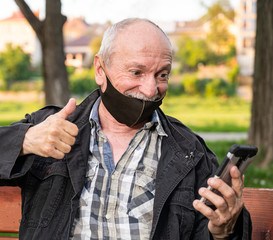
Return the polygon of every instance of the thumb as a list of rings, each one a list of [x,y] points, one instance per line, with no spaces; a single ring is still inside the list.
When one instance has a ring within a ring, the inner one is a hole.
[[[74,98],[70,98],[68,102],[64,108],[60,111],[57,113],[55,114],[61,118],[66,119],[69,115],[73,113],[76,108],[76,100]]]

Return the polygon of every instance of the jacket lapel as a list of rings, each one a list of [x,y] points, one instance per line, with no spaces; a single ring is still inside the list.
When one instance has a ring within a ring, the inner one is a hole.
[[[69,174],[75,194],[77,194],[82,191],[86,175],[88,158],[89,154],[90,134],[91,129],[90,128],[89,117],[92,107],[96,100],[100,96],[98,90],[93,91],[81,104],[77,106],[77,108],[73,114],[69,116],[68,120],[76,124],[79,129],[79,133],[77,137],[76,136],[76,141],[72,148],[70,152],[66,157]]]
[[[159,217],[163,207],[169,197],[175,188],[187,175],[197,164],[204,154],[195,149],[194,145],[186,136],[188,134],[185,130],[185,136],[174,127],[170,121],[166,117],[161,111],[160,116],[164,129],[168,136],[163,138],[162,143],[161,157],[159,161],[157,173],[156,183],[156,187],[154,203],[154,208],[153,225],[152,229],[151,236],[154,234]]]

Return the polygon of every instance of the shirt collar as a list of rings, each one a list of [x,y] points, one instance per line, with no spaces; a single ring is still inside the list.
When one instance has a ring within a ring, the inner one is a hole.
[[[98,127],[100,127],[99,118],[98,111],[99,105],[101,101],[101,97],[99,97],[94,104],[91,110],[89,120],[91,124],[91,128],[95,127],[93,126],[96,125]]]

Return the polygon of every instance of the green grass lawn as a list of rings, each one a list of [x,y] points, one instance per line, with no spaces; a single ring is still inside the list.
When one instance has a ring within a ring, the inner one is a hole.
[[[204,98],[200,97],[178,96],[166,96],[163,102],[162,108],[166,114],[170,115],[177,118],[189,127],[194,131],[201,132],[247,132],[248,128],[250,124],[250,112],[251,105],[250,103],[238,98]]]
[[[167,114],[177,118],[193,130],[199,132],[247,132],[250,122],[250,110],[251,104],[238,98],[230,98],[226,99],[222,98],[207,98],[183,96],[166,96],[161,107],[164,111]],[[24,118],[25,113],[30,113],[42,107],[44,103],[40,102],[18,102],[14,101],[12,102],[0,102],[0,126],[8,125],[12,122],[17,121]]]
[[[13,122],[16,121],[20,120],[24,117],[26,113],[30,113],[37,110],[43,106],[43,103],[41,102],[29,102],[27,101],[23,102],[19,102],[13,101],[11,102],[0,102],[0,126],[4,126],[8,125]]]

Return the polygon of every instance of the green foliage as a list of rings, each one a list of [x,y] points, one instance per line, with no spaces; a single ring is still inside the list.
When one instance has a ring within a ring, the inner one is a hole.
[[[229,50],[230,46],[234,46],[235,42],[235,38],[234,35],[229,32],[229,25],[234,19],[235,13],[228,0],[218,0],[213,4],[209,7],[207,7],[207,12],[203,18],[204,19],[209,20],[210,26],[210,31],[207,37],[210,46],[212,46],[215,50],[217,55],[220,54],[227,53]]]
[[[196,74],[184,74],[181,82],[180,85],[174,84],[173,85],[169,84],[169,88],[171,87],[170,95],[176,91],[173,88],[178,85],[179,91],[177,88],[177,93],[179,92],[187,94],[193,96],[193,95],[200,96],[210,97],[219,96],[235,96],[236,92],[236,85],[220,78],[210,79],[206,78],[202,79],[199,79]],[[232,75],[235,72],[231,72],[230,77],[236,77]]]
[[[185,93],[184,85],[181,81],[180,83],[169,83],[168,88],[168,94],[176,96],[178,96],[184,93]]]
[[[23,52],[22,48],[20,46],[14,47],[10,44],[7,44],[6,51],[1,53],[0,56],[0,76],[4,81],[6,85],[5,87],[10,90],[10,87],[13,82],[18,81],[29,79],[32,75],[30,58],[30,55]]]
[[[205,93],[206,97],[219,96],[234,96],[236,92],[236,88],[235,85],[230,84],[224,80],[220,78],[217,78],[212,80],[207,83],[205,89]]]
[[[68,75],[70,76],[74,74],[76,69],[76,68],[72,66],[68,66],[66,67]]]
[[[178,47],[178,51],[176,53],[176,57],[180,64],[180,70],[196,70],[199,63],[207,64],[210,61],[212,53],[207,44],[205,40],[200,39],[198,40],[194,40],[191,38],[186,36],[182,36],[177,42]]]
[[[80,72],[75,72],[74,74],[70,75],[69,83],[70,85],[70,90],[72,94],[78,95],[82,96],[88,94],[94,90],[98,87],[94,79],[94,78],[91,77],[91,70],[83,70]]]
[[[184,75],[183,82],[184,83],[185,93],[192,95],[204,95],[206,89],[206,85],[212,80],[208,79],[199,79],[194,75]]]
[[[237,85],[238,81],[237,82],[237,78],[239,74],[239,66],[237,65],[231,69],[227,74],[228,80],[230,84]]]
[[[180,72],[185,71],[192,71],[196,70],[199,64],[215,64],[224,63],[228,62],[231,58],[235,56],[235,37],[230,33],[229,28],[230,25],[234,19],[234,11],[231,6],[228,0],[219,0],[214,2],[214,4],[210,6],[206,6],[207,8],[207,13],[203,17],[199,19],[199,24],[208,24],[210,30],[205,39],[194,39],[187,36],[181,36],[177,41],[177,45],[178,49],[176,53],[176,58],[180,65]]]

